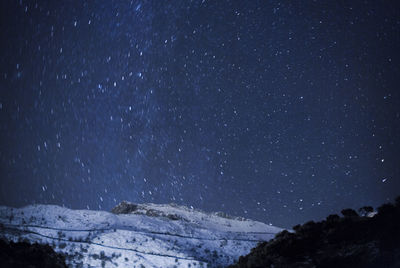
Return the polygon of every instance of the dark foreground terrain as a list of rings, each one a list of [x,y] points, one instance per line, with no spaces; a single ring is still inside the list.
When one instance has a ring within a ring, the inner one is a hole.
[[[0,267],[9,268],[13,267],[18,268],[26,267],[33,268],[35,267],[40,268],[62,268],[67,267],[65,263],[64,257],[60,254],[55,253],[53,249],[48,245],[32,244],[25,242],[7,242],[3,240],[0,240]]]
[[[293,227],[294,232],[282,231],[272,240],[260,244],[246,256],[241,256],[237,264],[230,266],[231,268],[244,267],[273,267],[277,268],[284,267],[345,267],[400,267],[400,197],[397,197],[395,204],[385,204],[377,209],[378,213],[374,213],[372,207],[364,207],[359,210],[359,214],[351,209],[342,210],[343,218],[336,215],[331,215],[321,222],[308,222],[303,225],[298,225]]]

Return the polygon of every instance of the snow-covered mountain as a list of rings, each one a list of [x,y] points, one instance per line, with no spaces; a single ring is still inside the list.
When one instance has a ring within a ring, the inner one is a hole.
[[[50,244],[57,252],[61,252],[67,255],[67,263],[73,267],[215,267],[222,267],[232,263],[240,256],[249,253],[251,248],[255,247],[259,241],[265,241],[270,239],[282,229],[259,222],[240,218],[234,218],[221,213],[207,213],[172,204],[167,205],[149,204],[134,204],[126,202],[122,202],[110,212],[86,210],[75,210],[53,205],[33,205],[21,208],[0,207],[0,238],[14,241],[27,240],[34,242]]]

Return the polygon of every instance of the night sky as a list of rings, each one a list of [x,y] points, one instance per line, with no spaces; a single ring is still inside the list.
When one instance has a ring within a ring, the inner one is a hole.
[[[136,202],[175,203],[208,211],[220,211],[286,227],[310,220],[319,220],[346,207],[377,206],[400,194],[400,7],[397,1],[143,1],[50,1],[3,0],[0,4],[0,205],[19,206],[35,203],[57,204],[72,208],[109,209],[122,200]]]

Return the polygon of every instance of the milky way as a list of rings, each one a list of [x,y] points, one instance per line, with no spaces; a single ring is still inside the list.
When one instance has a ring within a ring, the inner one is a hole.
[[[320,219],[345,207],[376,206],[400,194],[400,171],[398,156],[400,149],[400,63],[400,19],[397,2],[355,1],[341,4],[335,1],[209,1],[21,1],[3,0],[0,5],[0,160],[0,205],[20,206],[35,203],[50,203],[70,207],[108,210],[123,199],[134,202],[175,203],[210,211],[220,211],[286,227],[313,219]]]

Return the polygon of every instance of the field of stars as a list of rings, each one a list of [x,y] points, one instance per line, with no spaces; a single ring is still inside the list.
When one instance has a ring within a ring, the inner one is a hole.
[[[0,205],[21,206],[37,203],[62,205],[70,208],[108,210],[123,200],[139,203],[174,203],[207,211],[219,211],[285,227],[312,220],[319,220],[346,207],[356,208],[366,205],[378,206],[400,194],[400,90],[400,4],[395,1],[220,1],[202,0],[147,1],[103,0],[95,1],[3,0],[0,6]]]

